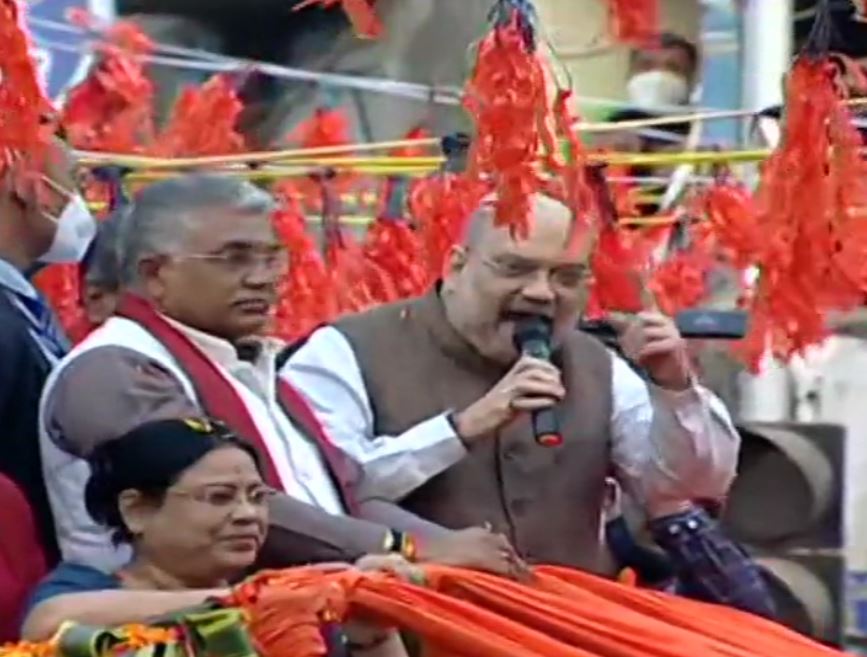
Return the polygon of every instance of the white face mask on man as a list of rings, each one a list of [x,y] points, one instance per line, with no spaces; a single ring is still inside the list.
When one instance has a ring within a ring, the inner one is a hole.
[[[635,106],[642,109],[656,109],[687,104],[690,98],[690,89],[687,80],[682,76],[667,70],[652,70],[634,74],[627,83],[627,90],[630,102]]]
[[[37,260],[41,263],[49,264],[60,263],[78,263],[83,259],[97,232],[97,224],[85,201],[80,194],[61,190],[54,182],[48,181],[53,188],[67,195],[68,201],[63,210],[57,217],[43,212],[45,217],[54,222],[57,227],[51,245]]]

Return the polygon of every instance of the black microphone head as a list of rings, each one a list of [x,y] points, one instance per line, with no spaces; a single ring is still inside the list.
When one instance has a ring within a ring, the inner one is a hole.
[[[515,329],[513,338],[516,349],[520,352],[526,351],[529,345],[538,344],[548,346],[550,343],[552,332],[552,323],[549,318],[539,315],[528,315],[518,319],[515,323]]]

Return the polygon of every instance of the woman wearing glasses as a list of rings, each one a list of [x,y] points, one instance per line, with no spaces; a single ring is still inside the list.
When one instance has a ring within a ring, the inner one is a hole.
[[[111,574],[65,561],[41,583],[35,593],[22,631],[25,639],[44,640],[52,636],[66,620],[99,627],[142,622],[230,594],[230,584],[239,581],[253,565],[265,538],[268,518],[267,501],[271,491],[263,482],[257,452],[221,425],[202,420],[163,420],[142,425],[120,438],[100,445],[91,459],[92,474],[85,491],[87,508],[96,520],[112,531],[115,542],[131,544],[134,556],[125,567]],[[405,654],[398,636],[356,624],[347,632],[350,652],[399,657]],[[393,557],[367,557],[356,565],[365,569],[392,569],[406,575],[413,574],[410,565]]]

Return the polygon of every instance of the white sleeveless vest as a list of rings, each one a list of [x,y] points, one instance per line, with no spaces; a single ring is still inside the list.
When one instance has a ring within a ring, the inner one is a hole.
[[[190,400],[198,403],[193,383],[166,348],[142,326],[128,319],[113,317],[92,333],[61,360],[46,382],[39,414],[39,431],[45,479],[63,559],[112,572],[125,564],[130,556],[128,546],[117,548],[112,545],[108,532],[93,521],[85,509],[83,493],[90,471],[86,462],[58,447],[46,431],[45,400],[68,363],[90,350],[106,346],[122,347],[137,352],[158,363],[175,377]],[[268,402],[218,364],[218,369],[242,400],[260,432],[286,492],[294,497],[334,514],[345,513],[341,502],[317,449],[297,432],[274,399]]]

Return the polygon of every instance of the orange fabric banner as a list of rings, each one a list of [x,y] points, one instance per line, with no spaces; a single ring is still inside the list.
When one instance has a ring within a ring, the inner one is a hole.
[[[325,648],[315,629],[323,619],[333,620],[353,615],[414,632],[424,640],[427,657],[704,657],[827,657],[844,654],[811,640],[776,623],[726,607],[702,603],[659,592],[644,590],[577,571],[554,567],[537,567],[532,582],[521,583],[474,571],[438,566],[426,566],[427,585],[423,588],[382,573],[360,573],[353,570],[325,572],[314,567],[264,573],[239,587],[232,602],[247,610],[252,634],[262,657],[312,657],[324,654]]]

